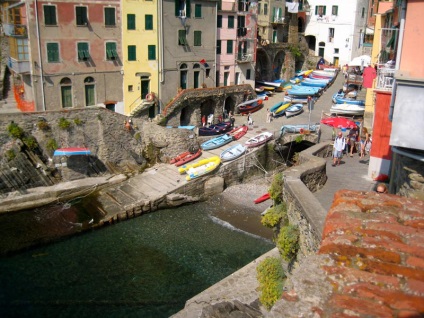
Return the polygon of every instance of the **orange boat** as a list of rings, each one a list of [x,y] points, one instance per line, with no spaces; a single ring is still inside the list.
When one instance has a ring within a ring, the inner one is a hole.
[[[171,164],[175,164],[177,167],[185,164],[199,157],[202,153],[201,149],[198,149],[197,152],[193,153],[189,151],[184,152],[174,158],[172,158],[170,162]]]
[[[233,137],[233,140],[237,140],[241,138],[241,137],[245,135],[248,130],[248,126],[244,125],[235,128],[228,133],[230,135]]]

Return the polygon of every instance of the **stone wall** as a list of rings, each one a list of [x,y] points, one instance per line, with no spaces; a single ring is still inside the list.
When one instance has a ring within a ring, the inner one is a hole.
[[[419,199],[424,200],[424,166],[423,161],[414,159],[394,152],[393,157],[391,179],[391,186],[396,187],[390,191],[402,196],[415,198]]]
[[[322,187],[325,183],[327,179],[326,174],[326,162],[323,158],[327,152],[328,143],[324,142],[316,145],[304,151],[299,154],[299,165],[290,168],[283,172],[284,183],[283,198],[287,205],[287,210],[290,223],[298,226],[300,233],[300,256],[313,254],[317,251],[322,237],[323,222],[327,212],[322,206],[312,193]]]

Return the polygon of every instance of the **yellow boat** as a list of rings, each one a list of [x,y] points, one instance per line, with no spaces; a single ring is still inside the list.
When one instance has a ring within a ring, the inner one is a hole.
[[[308,70],[304,72],[304,76],[308,76],[310,74],[315,70],[312,69],[310,70]]]
[[[220,157],[218,156],[213,156],[213,157],[202,159],[198,161],[191,164],[187,164],[182,166],[178,169],[180,174],[186,173],[187,174],[186,179],[188,181],[206,174],[213,171],[214,170],[220,165],[221,161]]]
[[[288,102],[283,104],[274,112],[274,116],[278,116],[283,112],[291,105],[291,102]]]
[[[274,91],[275,89],[275,87],[269,86],[264,86],[264,90],[267,91]]]

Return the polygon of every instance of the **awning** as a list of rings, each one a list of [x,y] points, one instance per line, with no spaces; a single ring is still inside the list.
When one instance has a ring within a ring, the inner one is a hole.
[[[106,100],[105,102],[104,100],[104,105],[117,104],[117,101],[110,100]]]
[[[391,47],[393,48],[395,40],[396,34],[397,33],[393,33],[392,37],[391,37],[386,46],[387,47]]]
[[[374,34],[374,29],[372,28],[366,27],[365,34],[370,35]]]

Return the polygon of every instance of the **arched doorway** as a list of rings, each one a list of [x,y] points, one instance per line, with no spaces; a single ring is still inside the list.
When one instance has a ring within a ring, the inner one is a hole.
[[[182,65],[181,63],[179,70],[180,68],[180,88],[185,89],[187,89],[187,83],[188,69],[187,64],[183,63]]]
[[[96,105],[95,90],[95,81],[93,77],[86,77],[84,80],[85,100],[85,106],[92,106]]]
[[[268,81],[272,80],[273,74],[272,65],[269,57],[265,51],[260,49],[257,51],[256,70],[255,68],[256,73],[256,77],[255,80],[259,80]]]
[[[315,36],[307,35],[309,36],[305,36],[305,39],[308,45],[309,50],[313,50],[311,51],[315,52],[316,46],[316,38]]]
[[[280,79],[284,78],[284,75],[286,71],[287,70],[283,67],[285,58],[285,52],[283,51],[281,51],[277,53],[274,59],[273,68],[273,79]]]
[[[233,98],[229,97],[227,97],[224,101],[223,109],[224,119],[227,119],[230,112],[231,111],[234,115],[235,109],[235,105],[236,107],[235,101]]]
[[[73,107],[72,90],[72,82],[70,78],[66,77],[60,81],[61,98],[62,108],[68,108]]]

